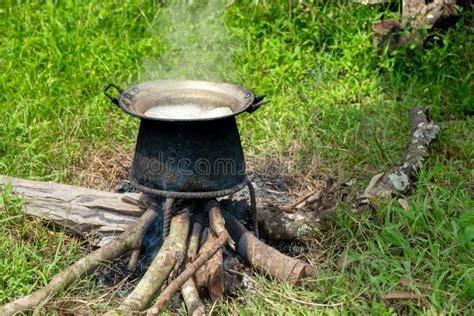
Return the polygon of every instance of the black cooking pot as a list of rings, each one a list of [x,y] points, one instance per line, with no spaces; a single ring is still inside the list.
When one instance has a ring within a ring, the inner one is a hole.
[[[130,178],[132,184],[146,193],[170,197],[183,197],[183,193],[192,193],[221,192],[225,195],[242,187],[245,183],[245,161],[235,118],[240,113],[247,112],[251,113],[259,108],[264,97],[256,97],[251,90],[236,85],[196,81],[149,81],[135,86],[124,91],[112,83],[104,88],[105,95],[115,104],[131,115],[141,118],[141,123]],[[108,91],[112,86],[121,94],[117,98],[110,95]]]

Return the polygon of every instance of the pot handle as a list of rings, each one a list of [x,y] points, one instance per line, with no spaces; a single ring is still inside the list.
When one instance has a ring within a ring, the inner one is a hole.
[[[255,97],[255,98],[252,104],[246,111],[249,113],[253,113],[255,111],[262,105],[266,104],[270,102],[270,100],[262,100],[267,96],[263,95],[260,95],[262,96]]]
[[[116,85],[112,83],[110,83],[103,89],[103,93],[111,100],[111,102],[117,105],[119,105],[119,100],[116,98],[107,93],[110,88],[112,87],[116,89],[119,92],[120,96],[123,92],[123,90]]]

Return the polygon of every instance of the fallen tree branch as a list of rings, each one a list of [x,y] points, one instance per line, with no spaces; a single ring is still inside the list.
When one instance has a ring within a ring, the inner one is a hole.
[[[421,108],[412,108],[409,113],[410,122],[412,129],[412,134],[406,146],[405,155],[402,161],[399,165],[393,167],[387,172],[374,176],[365,190],[361,203],[365,199],[374,200],[410,194],[414,187],[418,178],[418,174],[429,154],[429,147],[441,131],[440,126],[430,120],[427,109]]]
[[[182,213],[177,215],[172,218],[170,232],[145,274],[132,292],[127,297],[117,310],[127,313],[144,311],[147,308],[170,274],[175,266],[180,256],[183,257],[186,249],[186,243],[189,232],[190,221],[189,216],[189,209],[184,209]]]
[[[156,315],[165,310],[174,293],[207,261],[220,249],[229,241],[230,237],[227,231],[225,230],[219,234],[218,238],[211,243],[206,243],[201,249],[198,256],[194,262],[186,267],[184,271],[170,283],[166,289],[159,296],[155,305],[148,310],[147,316]],[[210,217],[218,216],[217,214],[211,214]],[[224,222],[222,218],[220,222]]]
[[[12,315],[19,312],[31,310],[41,304],[45,304],[50,299],[56,295],[60,290],[65,288],[81,277],[97,268],[101,263],[108,262],[119,257],[128,251],[137,248],[140,244],[145,232],[157,217],[156,205],[154,205],[149,209],[131,226],[122,234],[112,240],[104,246],[86,256],[53,277],[49,283],[45,286],[24,297],[15,300],[0,307],[0,315]]]

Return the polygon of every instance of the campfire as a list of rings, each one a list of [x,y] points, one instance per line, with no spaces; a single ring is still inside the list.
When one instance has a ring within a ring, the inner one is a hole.
[[[258,235],[256,195],[251,182],[247,179],[243,152],[235,117],[244,112],[252,113],[265,103],[263,96],[256,97],[252,91],[235,85],[192,81],[157,81],[136,85],[125,91],[110,83],[103,91],[112,101],[126,112],[141,119],[141,123],[129,180],[133,187],[143,193],[139,198],[123,197],[122,201],[146,210],[140,218],[124,232],[54,277],[47,286],[2,307],[3,312],[13,313],[34,308],[80,277],[95,270],[101,263],[115,260],[121,257],[128,258],[128,268],[133,271],[141,259],[145,234],[158,219],[162,219],[162,226],[155,238],[163,241],[147,270],[132,292],[124,300],[117,310],[123,313],[142,312],[153,315],[165,310],[173,295],[180,290],[189,313],[198,315],[206,313],[201,298],[204,292],[213,300],[222,297],[225,292],[223,261],[225,252],[242,258],[256,270],[277,280],[295,283],[315,272],[309,263],[289,257],[259,240]],[[245,188],[249,190],[251,231],[232,213],[232,209],[224,209],[219,202],[220,198],[239,192]],[[108,93],[114,87],[119,93],[118,99]],[[156,297],[156,303],[150,307]]]
[[[113,193],[65,185],[4,177],[0,177],[0,184],[11,184],[14,193],[26,197],[24,212],[56,223],[86,237],[97,233],[103,237],[97,244],[99,248],[59,273],[44,287],[0,307],[0,315],[13,314],[42,306],[60,291],[87,274],[95,272],[99,266],[113,262],[127,262],[129,271],[145,267],[146,271],[136,286],[121,303],[117,310],[108,313],[145,313],[155,315],[165,310],[175,293],[180,291],[190,314],[200,315],[205,313],[204,297],[215,300],[224,296],[228,290],[225,283],[226,263],[229,258],[241,266],[251,267],[257,272],[276,280],[295,284],[316,273],[311,265],[299,259],[289,257],[268,245],[259,239],[259,227],[269,240],[293,240],[310,235],[337,210],[336,203],[344,199],[354,214],[368,209],[377,210],[379,202],[395,197],[402,206],[407,204],[400,196],[409,194],[415,185],[420,170],[429,153],[429,147],[440,132],[439,126],[430,119],[426,109],[416,107],[408,112],[413,133],[407,142],[405,156],[400,164],[383,173],[375,175],[363,193],[355,197],[347,194],[350,183],[336,183],[329,178],[324,186],[291,202],[288,192],[263,189],[268,179],[253,178],[253,184],[248,180],[245,161],[235,117],[244,112],[252,113],[265,103],[263,95],[257,98],[251,90],[234,85],[192,81],[157,81],[137,85],[125,91],[110,83],[103,92],[117,105],[129,114],[142,119],[129,178],[131,185],[141,193]],[[248,189],[249,201],[237,200],[244,188]],[[108,93],[114,87],[119,93],[118,99]],[[150,242],[157,247],[149,247]]]

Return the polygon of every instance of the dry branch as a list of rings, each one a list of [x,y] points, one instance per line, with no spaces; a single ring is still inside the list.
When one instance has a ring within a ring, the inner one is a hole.
[[[186,267],[186,269],[168,285],[168,287],[162,292],[158,298],[156,303],[153,307],[148,310],[147,315],[157,315],[161,312],[165,310],[174,293],[181,288],[184,283],[207,261],[220,249],[226,244],[227,244],[230,238],[228,231],[224,230],[213,243],[207,243],[200,249],[199,254],[195,261]],[[223,219],[220,220],[223,222]]]
[[[232,238],[236,242],[237,248],[237,252],[252,264],[256,269],[277,279],[283,281],[287,281],[291,283],[298,283],[302,278],[313,275],[314,271],[313,267],[303,261],[286,256],[277,250],[265,244],[259,240],[238,221],[235,217],[225,212],[226,226]]]
[[[202,292],[203,288],[207,288],[208,283],[209,275],[207,271],[207,266],[208,262],[207,262],[197,270],[194,276],[195,284],[199,292]],[[210,228],[206,227],[203,231],[201,243],[201,248],[208,247],[208,243],[209,245],[211,241],[208,236],[211,234]]]
[[[205,308],[199,296],[193,277],[191,277],[181,286],[181,292],[189,315],[198,316],[205,315]],[[188,247],[187,258],[187,266],[191,264],[197,254],[199,245],[200,234],[201,230],[201,225],[198,223],[194,223],[193,230],[190,239]]]
[[[216,201],[211,201],[210,203],[209,218],[210,226],[213,232],[218,236],[222,233],[226,232],[227,231],[225,227],[224,221],[220,206],[219,205]]]
[[[432,142],[434,141],[441,130],[437,124],[430,120],[427,109],[421,108],[412,108],[409,113],[410,122],[412,129],[412,134],[406,146],[405,156],[401,163],[385,173],[374,176],[366,189],[362,198],[362,203],[365,200],[382,199],[387,197],[405,195],[410,194],[416,183],[420,171],[429,154],[429,148]]]
[[[0,306],[0,315],[11,315],[19,312],[31,310],[40,304],[44,304],[61,290],[69,286],[75,281],[86,274],[94,270],[102,263],[107,262],[119,257],[131,249],[136,249],[141,243],[144,234],[153,221],[157,218],[156,205],[154,205],[145,212],[135,224],[131,226],[123,233],[102,247],[86,256],[53,277],[51,281],[45,286],[24,297],[18,299],[10,303]]]
[[[187,237],[188,237],[190,221],[189,216],[189,210],[185,209],[182,213],[177,215],[172,218],[170,232],[145,274],[135,288],[124,301],[118,310],[126,313],[131,312],[143,311],[147,308],[166,280],[175,266],[180,256],[183,258],[185,254]]]

